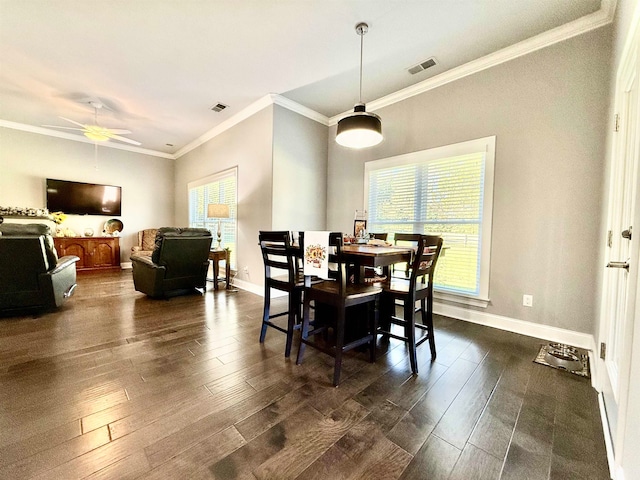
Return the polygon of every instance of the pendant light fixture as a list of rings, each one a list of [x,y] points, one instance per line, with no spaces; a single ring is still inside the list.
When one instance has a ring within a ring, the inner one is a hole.
[[[359,103],[355,105],[353,113],[345,117],[338,122],[337,129],[336,142],[343,146],[356,149],[370,147],[378,144],[383,140],[381,122],[380,117],[375,114],[366,112],[365,105],[362,101],[362,74],[363,52],[363,37],[368,31],[368,25],[365,23],[360,23],[355,27],[356,32],[360,37],[361,48],[360,53],[360,80]]]

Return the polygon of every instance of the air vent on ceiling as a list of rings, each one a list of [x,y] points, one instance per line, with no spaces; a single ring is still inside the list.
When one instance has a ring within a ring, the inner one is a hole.
[[[212,107],[210,108],[215,112],[220,112],[228,107],[227,105],[220,103],[218,103]]]
[[[412,67],[408,68],[409,73],[414,74],[418,73],[436,65],[437,64],[436,59],[432,57],[427,60]]]

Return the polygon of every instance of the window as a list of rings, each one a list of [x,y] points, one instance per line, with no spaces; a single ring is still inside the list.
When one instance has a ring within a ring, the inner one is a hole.
[[[460,296],[479,300],[462,302],[486,307],[488,298],[493,192],[493,175],[495,155],[495,136],[365,163],[365,203],[368,209],[368,229],[372,232],[439,234],[443,237],[445,247],[438,262],[434,287],[440,298],[454,299]]]
[[[207,228],[213,233],[214,239],[213,245],[217,247],[217,240],[218,222],[220,222],[221,232],[221,247],[230,248],[232,252],[236,252],[237,238],[237,168],[233,168],[188,184],[189,206],[189,227]],[[207,217],[207,209],[209,204],[227,204],[229,208],[229,218],[220,219]],[[235,268],[236,255],[231,254],[231,267]]]

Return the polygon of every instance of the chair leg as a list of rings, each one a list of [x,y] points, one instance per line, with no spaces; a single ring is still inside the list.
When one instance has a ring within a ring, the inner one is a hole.
[[[310,309],[309,300],[305,297],[303,305],[303,315],[301,329],[301,338],[298,352],[296,362],[297,365],[301,365],[306,345],[305,342],[308,338],[309,324],[309,317]]]
[[[290,355],[293,337],[294,327],[295,327],[296,319],[299,316],[295,313],[299,310],[298,297],[293,291],[289,293],[289,299],[287,321],[288,322],[287,327],[286,339],[285,354],[285,358],[288,358]]]
[[[260,343],[264,342],[268,326],[269,321],[270,307],[270,287],[266,285],[265,290],[263,313],[262,325],[260,337]]]
[[[394,314],[393,310],[395,301],[392,296],[388,298],[383,298],[379,305],[379,313],[378,324],[376,327],[379,325],[382,331],[389,332],[391,328],[391,323],[390,319]],[[389,335],[382,333],[383,338],[387,340],[389,339]]]
[[[415,302],[411,299],[407,299],[404,306],[405,336],[407,339],[407,346],[409,350],[410,364],[413,375],[418,373],[415,333]]]
[[[370,313],[370,323],[369,327],[372,338],[370,342],[370,362],[375,364],[376,356],[377,333],[379,318],[379,300],[377,297],[374,303],[372,316]]]
[[[335,360],[334,367],[334,372],[333,383],[334,387],[337,387],[339,383],[341,370],[344,342],[345,326],[345,308],[343,307],[338,309],[337,317],[336,330]]]
[[[425,317],[423,317],[423,322],[426,321],[425,325],[427,325],[429,338],[428,337],[431,354],[431,359],[434,360],[436,359],[436,351],[434,331],[433,320],[433,300],[432,291],[430,291],[427,301],[427,309]]]

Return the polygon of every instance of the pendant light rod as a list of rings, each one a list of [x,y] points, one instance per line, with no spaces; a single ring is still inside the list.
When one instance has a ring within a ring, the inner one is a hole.
[[[368,32],[368,24],[363,22],[356,25],[356,32],[360,37],[360,65],[359,76],[360,80],[359,83],[359,103],[362,103],[362,89],[363,67],[363,39],[364,35]]]

